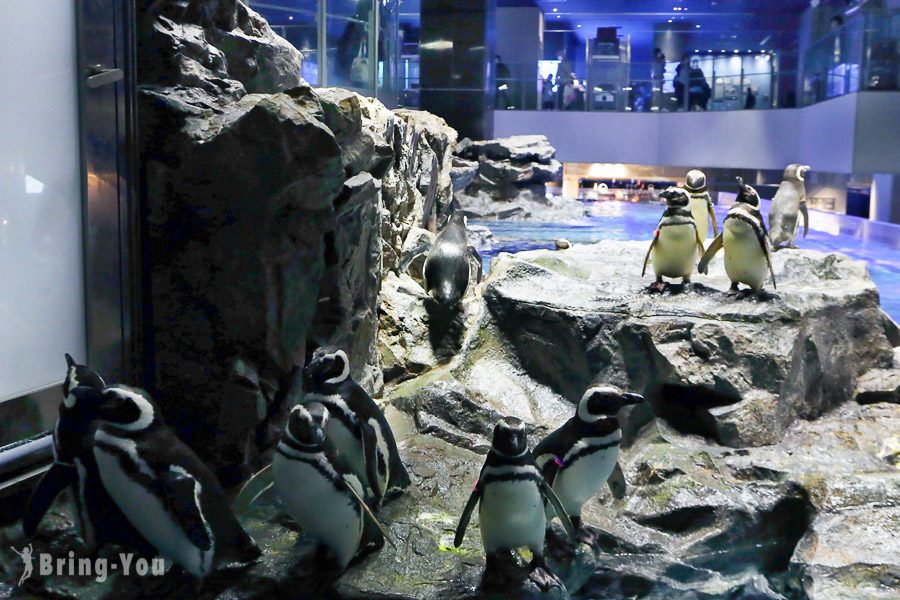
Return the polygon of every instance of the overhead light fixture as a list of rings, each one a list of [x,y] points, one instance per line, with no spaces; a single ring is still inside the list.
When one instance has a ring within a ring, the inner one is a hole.
[[[557,19],[561,19],[561,15],[558,15],[557,13],[556,17]]]
[[[695,28],[699,28],[698,29],[702,27],[700,26],[702,25],[699,24],[695,25]]]
[[[292,15],[288,17],[290,21],[294,20],[294,16]]]
[[[667,22],[670,23],[674,22],[672,21],[674,20],[670,18]]]
[[[553,8],[552,11],[553,13],[557,13],[558,12],[558,8]]]
[[[740,53],[739,52],[739,50],[735,49],[733,52],[736,54]]]
[[[582,26],[581,24],[577,24],[577,28],[581,28]]]

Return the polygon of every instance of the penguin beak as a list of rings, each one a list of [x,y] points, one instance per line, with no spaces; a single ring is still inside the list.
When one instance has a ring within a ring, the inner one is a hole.
[[[623,407],[626,406],[639,404],[644,402],[644,397],[638,394],[632,393],[624,393],[621,397]]]

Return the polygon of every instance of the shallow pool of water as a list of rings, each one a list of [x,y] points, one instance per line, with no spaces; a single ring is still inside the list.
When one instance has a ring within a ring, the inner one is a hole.
[[[493,232],[493,238],[479,248],[487,270],[491,258],[500,253],[554,247],[554,241],[562,237],[574,243],[590,243],[605,240],[650,240],[663,209],[661,205],[604,201],[587,203],[588,215],[577,221],[543,223],[526,221],[470,220],[470,225],[485,225]],[[895,321],[900,322],[900,226],[873,222],[863,219],[810,210],[810,230],[807,238],[799,237],[797,244],[802,248],[827,252],[839,252],[867,263],[870,275],[878,287],[883,308]],[[727,212],[727,207],[717,207],[717,214],[720,224]],[[763,201],[762,211],[767,214],[769,202]]]

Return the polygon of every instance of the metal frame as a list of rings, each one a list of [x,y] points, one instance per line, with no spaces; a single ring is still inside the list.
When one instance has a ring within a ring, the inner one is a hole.
[[[135,6],[133,0],[85,0],[76,3],[76,23],[80,153],[82,183],[83,231],[87,363],[113,381],[140,382],[141,315],[141,252],[132,250],[139,248],[140,219],[135,200],[136,149],[135,78]],[[52,442],[49,430],[0,448],[0,497],[19,490],[47,469],[52,457]],[[4,406],[19,406],[28,402],[38,406],[43,427],[52,427],[61,393],[57,384],[4,402]]]

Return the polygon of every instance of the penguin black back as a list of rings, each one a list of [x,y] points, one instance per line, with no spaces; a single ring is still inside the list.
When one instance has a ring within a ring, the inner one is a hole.
[[[466,218],[462,213],[458,212],[451,216],[447,223],[436,237],[425,263],[424,270],[426,289],[439,304],[448,307],[457,306],[465,293],[469,283],[469,269],[466,230]]]

